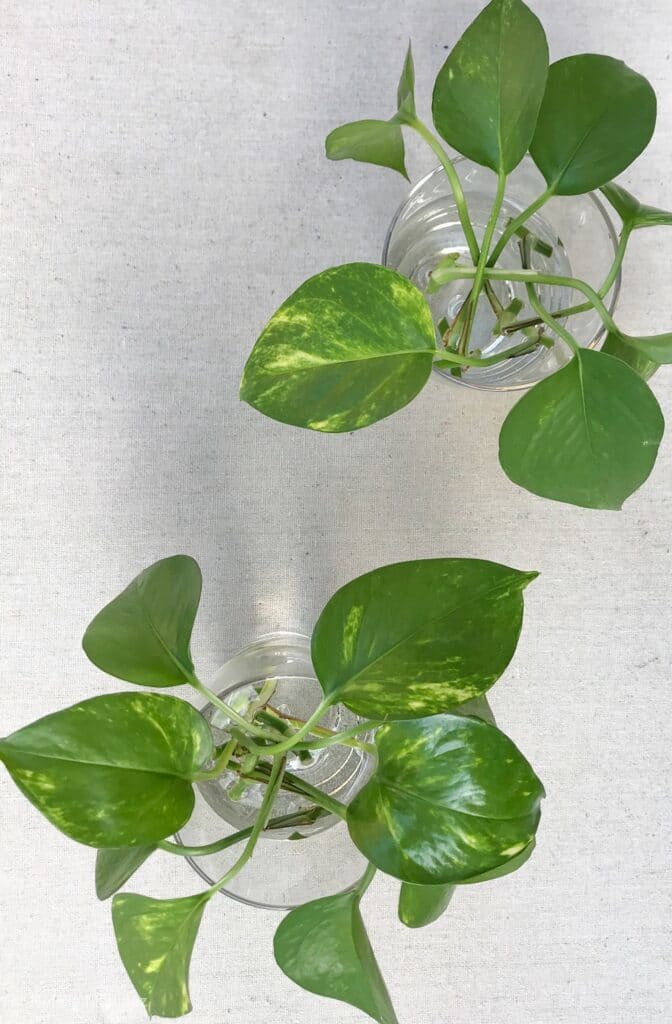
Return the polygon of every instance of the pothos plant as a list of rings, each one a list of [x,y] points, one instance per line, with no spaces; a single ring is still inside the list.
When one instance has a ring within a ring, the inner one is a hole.
[[[354,431],[386,417],[411,401],[425,385],[433,367],[448,367],[457,375],[529,353],[540,345],[565,345],[571,358],[560,369],[534,386],[511,410],[501,429],[499,452],[502,467],[511,480],[537,495],[590,508],[616,509],[644,482],[653,467],[664,427],[660,408],[646,381],[660,364],[672,362],[672,332],[641,338],[619,328],[604,302],[618,276],[633,231],[672,223],[672,213],[643,204],[611,180],[633,162],[651,140],[656,120],[656,97],[645,77],[609,56],[580,53],[549,65],[547,41],[541,23],[522,0],[492,0],[467,29],[440,69],[433,89],[432,116],[438,138],[418,115],[414,95],[414,71],[410,46],[398,87],[396,112],[387,120],[361,120],[338,127],[326,138],[326,154],[332,161],[348,158],[389,167],[406,176],[403,128],[415,132],[432,148],[450,183],[471,262],[467,266],[450,252],[437,264],[429,282],[433,290],[460,279],[471,283],[470,295],[452,321],[435,326],[425,297],[412,283],[389,268],[361,262],[334,267],[307,280],[282,304],[260,335],[245,367],[240,397],[266,415],[288,424],[329,432]],[[576,196],[599,188],[623,221],[614,262],[598,290],[584,281],[530,269],[530,252],[540,245],[527,223],[553,196]],[[494,203],[482,237],[477,239],[460,177],[442,141],[497,175]],[[532,204],[504,225],[499,219],[509,176],[529,152],[547,185]],[[496,331],[512,336],[511,348],[485,358],[471,345],[475,311],[483,292],[497,315]],[[601,351],[581,348],[572,331],[572,317],[593,308],[608,332]],[[493,285],[503,281],[524,283],[534,317],[517,320],[518,310],[499,307]],[[544,284],[570,289],[579,294],[582,304],[551,313],[543,306],[537,289]],[[501,268],[497,262],[511,240],[521,248],[521,269]]]
[[[524,589],[536,575],[485,561],[451,558],[406,562],[379,568],[347,584],[328,601],[312,633],[312,659],[324,697],[308,721],[287,720],[271,705],[272,680],[261,683],[250,714],[240,714],[198,680],[189,649],[201,591],[201,574],[195,560],[181,554],[152,564],[92,620],[82,643],[92,663],[113,676],[150,689],[95,696],[43,718],[0,741],[0,757],[20,790],[55,826],[75,841],[97,848],[96,889],[100,900],[112,896],[112,920],[121,959],[150,1016],[176,1017],[191,1010],[187,973],[203,911],[249,860],[267,830],[307,825],[326,813],[341,819],[369,864],[355,888],[304,904],[283,918],[274,939],[275,960],[286,975],[308,991],[349,1002],[383,1024],[397,1020],[363,925],[359,904],[377,869],[400,880],[399,917],[412,929],[435,921],[447,906],[455,886],[495,879],[520,867],[533,851],[544,791],[537,775],[513,743],[478,711],[479,700],[505,670],[515,650],[522,623]],[[194,808],[194,786],[228,771],[267,787],[254,826],[199,847],[186,847],[167,838],[187,822]],[[208,889],[187,897],[164,900],[119,890],[152,854],[201,856],[237,845],[243,850],[231,868]],[[347,807],[286,769],[288,755],[334,744],[365,745],[375,763],[367,782]],[[216,747],[208,722],[190,703],[161,691],[186,684],[222,710],[230,723],[230,736]],[[319,725],[326,709],[340,701],[360,717],[357,726],[333,735]],[[274,798],[282,787],[305,798],[305,807],[295,814],[273,817]],[[360,737],[375,730],[373,744]]]

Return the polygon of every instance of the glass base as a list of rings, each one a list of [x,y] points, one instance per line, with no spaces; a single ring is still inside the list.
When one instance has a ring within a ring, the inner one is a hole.
[[[441,166],[417,183],[395,216],[386,239],[382,261],[413,281],[424,292],[438,260],[455,253],[463,264],[472,266],[454,198]],[[597,195],[555,197],[527,222],[527,227],[551,249],[550,254],[534,251],[530,260],[532,268],[543,274],[579,277],[599,289],[612,264],[618,240],[607,211]],[[435,371],[448,379],[479,389],[502,390],[526,388],[559,369],[571,356],[564,343],[558,342],[549,347],[538,345],[534,350],[486,368],[468,368],[457,377],[447,368]],[[482,239],[495,195],[496,177],[491,171],[461,157],[453,161],[462,183],[477,239]],[[545,184],[531,158],[527,157],[508,179],[506,196],[493,238],[499,238],[510,220],[518,216],[544,190]],[[483,357],[501,354],[525,341],[523,333],[506,334],[496,329],[497,319],[489,300],[483,293],[480,297],[468,351]],[[437,329],[437,349],[442,350],[440,324],[444,319],[452,323],[469,294],[471,282],[457,280],[427,297]],[[604,335],[601,318],[592,310],[558,322],[569,327],[581,346],[596,347]],[[504,309],[517,299],[522,305],[515,319],[535,318],[523,283],[493,281],[493,291]],[[565,288],[545,285],[537,288],[542,304],[552,313],[582,302],[582,295]],[[518,237],[513,236],[496,264],[501,269],[523,269]],[[620,274],[607,304],[613,312],[620,284]],[[546,327],[542,334],[551,341],[556,338]]]
[[[288,909],[301,903],[351,888],[363,874],[367,863],[351,842],[344,823],[332,814],[305,826],[267,831],[261,838],[250,862],[223,893],[243,902],[267,908]],[[305,720],[312,714],[323,696],[312,667],[309,638],[296,633],[274,633],[259,639],[236,654],[216,674],[209,688],[242,715],[267,679],[275,681],[275,690],[268,703],[283,714]],[[253,783],[241,794],[234,787],[238,780],[234,773],[226,773],[215,780],[198,784],[195,812],[176,840],[187,845],[204,845],[253,824],[266,787],[263,783]],[[338,745],[315,751],[303,760],[292,754],[286,768],[322,791],[347,804],[363,786],[373,769],[373,758],[364,751]],[[222,876],[240,855],[242,844],[209,856],[188,859],[189,863],[209,885]],[[343,706],[328,709],[319,726],[338,732],[353,726],[360,720]],[[293,813],[313,806],[309,799],[281,790],[274,803],[272,817]],[[209,703],[201,711],[212,726],[215,744],[226,742],[229,722],[224,713]]]

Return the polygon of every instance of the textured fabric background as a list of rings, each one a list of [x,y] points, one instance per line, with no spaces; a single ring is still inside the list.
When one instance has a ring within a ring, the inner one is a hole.
[[[206,590],[192,647],[205,678],[237,647],[270,628],[310,629],[326,596],[352,576],[388,561],[441,554],[488,557],[543,573],[526,595],[527,619],[515,663],[491,696],[499,722],[529,756],[548,787],[538,852],[521,874],[463,892],[441,924],[411,934],[394,920],[395,886],[377,880],[364,905],[371,934],[403,1024],[660,1024],[672,1020],[672,893],[670,613],[672,442],[668,434],[651,480],[620,514],[583,511],[537,499],[508,483],[497,466],[497,433],[511,399],[463,390],[434,377],[417,401],[391,419],[353,436],[319,436],[271,423],[237,401],[242,364],[262,324],[291,289],[316,270],[353,259],[375,260],[405,183],[389,171],[323,159],[323,136],[343,120],[389,114],[407,40],[415,44],[420,108],[427,113],[433,75],[479,4],[474,0],[70,0],[6,1],[2,10],[0,190],[2,377],[2,732],[89,695],[118,689],[83,658],[79,640],[92,614],[146,564],[171,552],[191,552],[203,566]],[[0,776],[1,866],[0,1018],[10,1024],[141,1024],[145,1014],[118,961],[107,907],[93,893],[93,852],[66,841],[31,808],[4,774]],[[221,900],[205,916],[192,967],[193,1024],[356,1024],[361,1014],[297,990],[273,965],[271,939],[278,917]],[[649,150],[621,180],[653,204],[672,205],[672,15],[668,0],[535,0],[556,57],[585,49],[621,56],[649,76],[661,100],[657,133]],[[626,328],[653,331],[672,325],[671,231],[637,236],[628,256],[620,315]],[[197,878],[175,859],[157,856],[137,877],[137,890],[164,896],[197,891]],[[672,418],[672,374],[662,371],[653,384],[664,410]],[[413,140],[409,164],[414,177],[433,166],[431,157]]]

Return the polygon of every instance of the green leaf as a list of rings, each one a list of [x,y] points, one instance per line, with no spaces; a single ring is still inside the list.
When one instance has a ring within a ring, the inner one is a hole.
[[[381,1024],[399,1024],[370,944],[359,909],[360,895],[355,891],[319,899],[305,904],[291,911],[283,920],[276,932],[274,940],[274,954],[279,967],[292,981],[312,993],[345,1002],[358,1008]]]
[[[195,798],[189,781],[213,755],[212,735],[204,718],[189,704],[171,696],[148,693],[123,693],[91,698],[35,722],[0,741],[0,758],[25,796],[60,830],[79,842],[99,848],[148,845],[177,831],[189,819]]]
[[[99,900],[107,900],[124,885],[156,849],[156,844],[143,846],[131,846],[115,848],[101,849],[97,851],[95,874],[96,893]]]
[[[327,603],[313,632],[311,657],[324,694],[340,701],[359,715],[375,718],[415,718],[439,712],[483,694],[499,678],[513,656],[522,624],[524,587],[538,574],[519,571],[487,561],[449,558],[403,562],[376,569],[343,586]]]
[[[434,124],[443,138],[463,155],[494,170],[509,173],[520,163],[532,140],[548,74],[548,48],[545,33],[538,19],[521,0],[492,0],[468,28],[448,57],[437,77],[434,88],[432,108]]]
[[[457,884],[464,885],[479,884],[485,882],[499,879],[518,870],[529,860],[536,846],[536,839],[533,839],[520,853],[510,859],[508,862],[493,869],[472,877]]]
[[[582,348],[565,367],[536,384],[508,414],[500,434],[500,463],[513,482],[540,496],[589,508],[620,509],[624,500],[644,482],[652,470],[664,428],[664,420],[656,399],[646,384],[622,361],[602,352]]]
[[[651,336],[632,336],[621,333],[611,332],[609,337],[629,347],[657,365],[663,365],[672,363],[672,333],[667,333]]]
[[[656,96],[647,80],[618,60],[603,55],[583,54],[566,58],[551,65],[546,90],[530,152],[551,190],[560,195],[581,194],[603,185],[628,167],[646,147],[653,134],[656,118]]]
[[[398,915],[401,922],[410,928],[417,928],[426,926],[436,921],[446,910],[455,891],[455,885],[419,885],[402,881],[398,909]]]
[[[503,733],[480,719],[450,713],[419,720],[380,726],[375,736],[379,760],[374,774],[348,807],[347,822],[352,840],[364,855],[381,870],[404,881],[424,885],[462,883],[507,864],[530,844],[538,827],[543,787],[526,759]]]
[[[643,204],[632,194],[614,182],[611,182],[600,189],[622,220],[624,227],[630,230],[660,226],[672,226],[672,213],[663,209]]]
[[[84,652],[95,665],[112,676],[140,685],[163,687],[183,684],[194,679],[194,670],[190,652],[191,634],[201,595],[201,574],[197,563],[189,556],[177,555],[157,562],[139,574],[120,595],[111,602],[96,616],[87,629],[83,641]]]
[[[352,159],[358,161],[386,167],[399,172],[408,180],[408,176],[405,164],[405,149],[401,127],[395,122],[372,119],[365,119],[343,125],[333,130],[326,138],[326,156],[332,160]]]
[[[425,385],[431,371],[435,349],[435,330],[428,305],[421,292],[408,280],[394,271],[374,264],[354,263],[327,270],[306,281],[283,304],[264,329],[247,362],[241,385],[241,398],[266,415],[279,421],[324,432],[339,432],[360,429],[389,415],[409,403]]]
[[[633,345],[626,342],[621,335],[610,331],[600,351],[618,358],[624,362],[645,381],[649,380],[659,368],[659,364],[648,358],[643,352]]]
[[[149,1015],[164,1017],[179,1017],[191,1011],[191,1003],[188,988],[189,967],[193,948],[204,909],[211,893],[205,892],[194,896],[167,900],[160,900],[124,892],[113,898],[112,913],[115,935],[122,962]]]
[[[416,115],[414,91],[415,85],[415,76],[411,45],[409,41],[409,44],[405,60],[397,91],[397,105],[398,109],[397,114],[402,119],[408,119],[412,120]]]

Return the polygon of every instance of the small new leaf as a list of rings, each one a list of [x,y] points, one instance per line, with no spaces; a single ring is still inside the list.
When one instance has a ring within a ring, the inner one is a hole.
[[[406,405],[422,388],[430,375],[435,350],[435,330],[430,309],[422,293],[407,279],[393,270],[372,264],[353,263],[326,270],[302,284],[274,314],[257,341],[245,367],[240,392],[242,399],[264,414],[279,421],[323,432],[339,432],[359,429],[380,420]]]
[[[195,800],[190,780],[213,755],[212,735],[206,721],[191,705],[171,696],[149,693],[122,693],[92,698],[38,720],[0,741],[0,757],[23,794],[59,829],[76,841],[99,848],[149,845],[175,832],[188,820]]]
[[[95,879],[96,893],[99,900],[107,900],[129,880],[155,850],[157,846],[152,845],[101,849],[97,851],[95,871]]]
[[[279,967],[295,983],[312,993],[345,1002],[358,1008],[381,1024],[399,1024],[370,944],[359,909],[360,897],[357,891],[319,899],[300,906],[288,914],[277,929],[274,940],[274,954]]]
[[[360,715],[381,720],[387,718],[415,718],[443,711],[485,693],[502,674],[514,653],[521,628],[523,611],[523,590],[536,575],[486,561],[450,558],[410,561],[379,568],[348,583],[330,599],[320,616],[312,636],[312,660],[322,689]]]
[[[442,137],[463,155],[498,172],[509,173],[520,163],[528,149],[533,136],[548,74],[548,48],[545,33],[538,19],[521,0],[492,0],[469,26],[448,57],[437,77],[433,92],[432,111],[435,126]]]
[[[397,91],[397,105],[398,109],[397,114],[400,120],[412,120],[416,117],[415,99],[414,94],[415,80],[414,65],[410,41]]]
[[[624,228],[628,230],[633,230],[650,227],[665,226],[672,226],[672,212],[641,203],[633,194],[614,182],[611,182],[601,188],[603,194],[622,219]]]
[[[667,333],[651,336],[635,336],[627,335],[621,332],[610,332],[606,343],[625,345],[648,360],[658,365],[672,364],[672,333]]]
[[[626,343],[620,333],[609,332],[600,351],[617,358],[625,363],[640,377],[645,381],[649,381],[659,368],[659,364],[650,359],[640,350],[631,344]]]
[[[204,909],[210,895],[206,892],[194,896],[167,900],[159,900],[139,895],[124,893],[115,896],[112,905],[112,915],[116,941],[123,964],[149,1015],[172,1018],[187,1014],[192,1009],[188,987],[189,967],[193,948]]]
[[[401,127],[394,122],[371,119],[366,119],[345,124],[333,130],[328,136],[325,144],[327,157],[332,160],[352,159],[361,162],[387,167],[398,172],[408,180],[408,176],[405,164],[405,149]]]
[[[378,760],[375,772],[348,807],[347,822],[352,840],[364,855],[381,870],[403,881],[423,885],[452,885],[477,879],[517,858],[533,841],[540,818],[540,802],[545,792],[533,769],[514,745],[499,729],[477,718],[452,714],[381,726],[376,733]]]
[[[603,185],[627,168],[647,146],[653,134],[656,118],[656,96],[647,80],[620,61],[603,55],[583,54],[566,58],[550,65],[547,85],[530,151],[550,190],[557,195],[582,194]]]
[[[398,914],[400,921],[409,928],[418,928],[426,926],[436,921],[445,911],[450,903],[456,887],[452,885],[419,885],[402,881],[399,899]]]
[[[189,556],[177,555],[157,562],[139,574],[118,597],[113,600],[96,616],[87,629],[83,639],[83,650],[95,665],[112,676],[143,686],[167,687],[183,684],[193,679],[194,669],[190,652],[190,640],[201,592],[201,574],[197,563]]]
[[[584,507],[616,510],[647,478],[653,467],[664,428],[664,420],[655,397],[643,380],[621,360],[605,353],[582,349],[565,367],[535,385],[510,411],[500,433],[500,462],[505,472],[513,482],[540,496]]]

